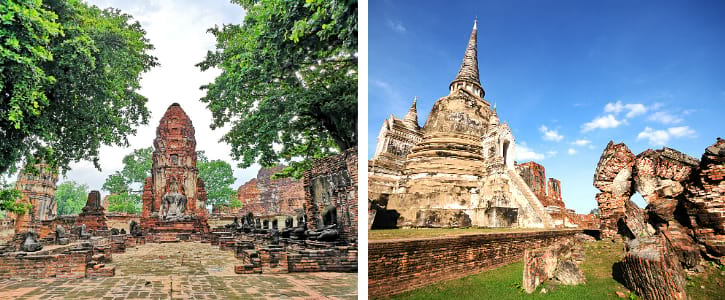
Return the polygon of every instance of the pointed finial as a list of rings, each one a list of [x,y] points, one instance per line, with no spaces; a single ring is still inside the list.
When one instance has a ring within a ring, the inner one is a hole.
[[[494,101],[493,109],[495,113],[496,111],[496,101]]]
[[[417,96],[415,96],[412,104],[409,110],[406,114],[403,119],[404,121],[408,122],[416,127],[419,127],[417,113]]]
[[[477,52],[477,19],[476,19],[469,39],[460,69],[456,77],[449,86],[449,89],[451,93],[461,89],[466,90],[476,96],[483,98],[485,94],[480,82],[479,75]]]

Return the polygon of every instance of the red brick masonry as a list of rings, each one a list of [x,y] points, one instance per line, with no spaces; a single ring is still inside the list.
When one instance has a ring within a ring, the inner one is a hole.
[[[490,233],[420,239],[409,239],[370,241],[368,247],[368,295],[372,298],[378,298],[396,294],[442,281],[463,277],[522,259],[525,249],[546,246],[571,237],[583,230],[567,230],[545,231],[536,232]]]

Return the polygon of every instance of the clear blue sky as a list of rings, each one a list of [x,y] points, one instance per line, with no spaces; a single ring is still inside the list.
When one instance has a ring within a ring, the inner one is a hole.
[[[635,154],[650,148],[672,147],[699,159],[706,148],[725,133],[725,2],[719,1],[387,1],[371,0],[369,6],[369,158],[375,148],[377,135],[384,119],[392,113],[401,118],[409,107],[414,95],[418,97],[419,122],[423,125],[434,102],[447,94],[449,84],[458,71],[474,19],[478,17],[478,43],[480,76],[488,102],[496,102],[500,118],[511,126],[517,143],[518,162],[534,160],[545,166],[547,176],[561,179],[564,201],[568,207],[584,214],[596,206],[593,173],[602,151],[609,141],[625,142]]]

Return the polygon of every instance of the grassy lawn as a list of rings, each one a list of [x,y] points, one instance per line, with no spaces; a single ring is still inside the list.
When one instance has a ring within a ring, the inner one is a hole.
[[[425,238],[445,236],[452,236],[468,234],[485,233],[521,232],[529,231],[539,231],[552,230],[550,229],[511,228],[414,228],[412,229],[388,229],[372,230],[368,231],[368,240],[375,240],[401,239],[412,238]]]
[[[513,299],[618,299],[616,292],[620,291],[628,296],[632,293],[612,278],[612,265],[622,258],[623,252],[623,244],[609,241],[598,241],[585,244],[586,257],[581,266],[587,280],[586,284],[575,286],[553,286],[547,282],[541,285],[538,290],[531,294],[526,294],[521,287],[522,282],[523,262],[518,262],[474,275],[444,282],[411,291],[395,296],[394,299],[494,299],[498,300]],[[688,292],[693,299],[717,299],[725,294],[725,289],[721,286],[725,280],[718,269],[714,267],[708,267],[704,275],[699,275],[688,280]],[[540,293],[542,288],[546,288],[547,293]]]

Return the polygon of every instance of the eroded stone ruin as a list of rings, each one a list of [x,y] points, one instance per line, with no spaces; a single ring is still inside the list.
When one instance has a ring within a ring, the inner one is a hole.
[[[624,284],[645,299],[686,299],[684,269],[696,269],[703,259],[723,261],[725,250],[725,160],[725,140],[718,138],[714,144],[706,148],[701,161],[673,149],[665,147],[659,150],[647,150],[635,156],[623,143],[615,144],[611,141],[604,150],[596,169],[593,185],[601,191],[596,197],[600,211],[602,235],[611,238],[626,237],[627,253],[623,261],[615,267]],[[641,194],[648,204],[644,209],[637,207],[629,198],[636,192]]]
[[[191,121],[179,104],[175,103],[169,107],[159,123],[154,141],[154,151],[152,155],[152,164],[151,177],[146,178],[142,197],[143,203],[143,211],[141,221],[141,227],[145,232],[156,234],[162,239],[188,238],[208,231],[206,204],[206,194],[203,181],[198,177],[195,131]]]
[[[27,213],[16,216],[7,216],[10,218],[15,218],[15,230],[19,233],[30,231],[38,233],[40,229],[42,221],[53,220],[57,215],[57,205],[55,198],[56,183],[58,179],[58,174],[57,169],[54,169],[44,162],[40,162],[30,169],[27,164],[23,167],[23,171],[18,175],[15,188],[21,191],[22,197],[19,202],[33,205]]]
[[[282,170],[284,167],[283,165],[267,168],[261,168],[256,177],[240,186],[237,191],[237,199],[242,203],[242,207],[236,211],[230,211],[232,215],[243,216],[249,213],[262,218],[270,220],[277,220],[278,224],[284,222],[287,216],[293,216],[295,221],[296,217],[305,214],[304,204],[305,200],[305,193],[302,181],[292,178],[284,178],[272,179],[271,177]]]
[[[551,180],[552,197],[558,193],[558,201],[552,201],[547,205],[533,191],[534,185],[522,179],[520,169],[514,160],[515,141],[509,125],[500,121],[495,108],[484,98],[485,92],[480,82],[477,55],[477,29],[474,25],[459,72],[449,86],[449,94],[437,100],[423,127],[418,124],[416,98],[403,120],[391,115],[383,124],[378,138],[376,151],[368,166],[369,182],[370,216],[376,221],[368,225],[372,228],[407,227],[509,227],[542,228],[564,227],[567,222],[572,226],[581,219],[573,214],[569,218],[560,196],[560,182]],[[558,214],[556,221],[547,211]]]
[[[230,224],[212,229],[210,236],[210,242],[224,250],[233,250],[242,263],[235,267],[235,272],[240,274],[332,271],[343,272],[357,272],[357,148],[345,150],[342,154],[315,161],[311,170],[305,172],[302,182],[304,204],[294,200],[289,208],[279,207],[279,198],[271,197],[265,202],[265,193],[272,195],[285,195],[284,191],[275,189],[289,188],[285,193],[296,192],[296,183],[292,180],[277,181],[268,179],[271,173],[263,169],[257,179],[250,181],[255,185],[247,184],[242,186],[243,196],[250,200],[250,207],[244,210],[245,214],[235,216]]]

